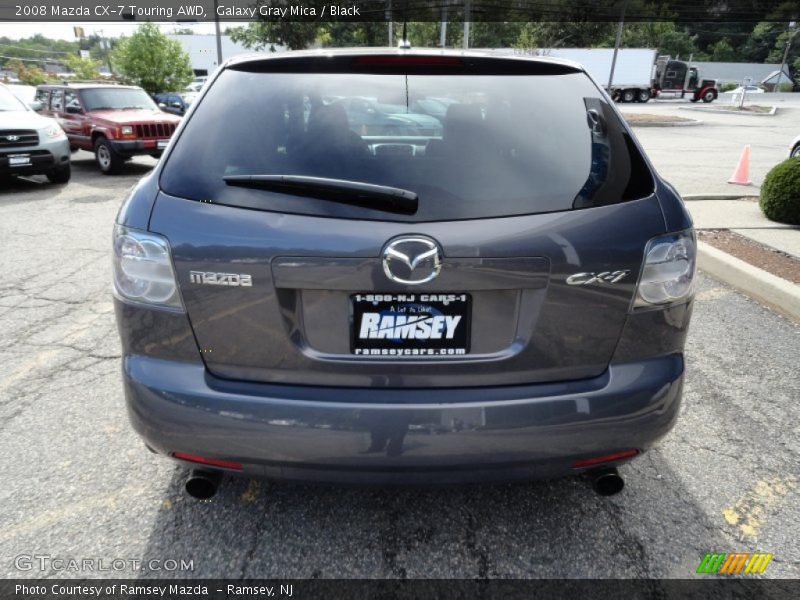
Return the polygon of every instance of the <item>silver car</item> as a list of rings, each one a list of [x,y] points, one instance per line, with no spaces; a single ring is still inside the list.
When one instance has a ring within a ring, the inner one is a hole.
[[[71,154],[68,140],[64,131],[55,120],[41,116],[29,108],[5,86],[0,83],[0,177],[4,178],[20,175],[46,175],[50,182],[63,184],[68,182],[71,175],[70,158]]]

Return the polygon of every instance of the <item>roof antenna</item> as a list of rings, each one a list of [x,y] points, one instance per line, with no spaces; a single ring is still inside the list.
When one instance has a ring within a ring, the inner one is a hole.
[[[411,45],[407,37],[407,22],[406,13],[403,9],[403,26],[402,37],[398,44],[398,49],[411,49]]]

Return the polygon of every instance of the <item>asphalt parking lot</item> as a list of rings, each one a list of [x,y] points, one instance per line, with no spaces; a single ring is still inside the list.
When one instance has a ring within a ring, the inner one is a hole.
[[[651,101],[645,104],[618,104],[623,113],[663,114],[698,120],[701,124],[687,127],[635,127],[636,134],[661,175],[673,184],[681,194],[758,194],[763,179],[772,167],[789,156],[789,144],[800,132],[800,94],[753,94],[747,98],[747,104],[778,106],[775,116],[757,116],[741,114],[721,114],[704,110],[730,104],[729,95],[723,94],[720,99],[708,105],[702,103],[694,104],[681,100]],[[733,174],[745,145],[751,145],[750,173],[752,186],[738,186],[727,183]]]
[[[678,425],[657,449],[621,469],[627,485],[622,494],[609,498],[596,497],[585,480],[576,478],[500,486],[473,486],[439,489],[379,489],[306,486],[227,479],[212,503],[198,503],[183,496],[184,471],[169,461],[149,454],[127,424],[119,375],[119,350],[110,293],[110,246],[112,222],[127,189],[155,163],[149,158],[135,159],[122,176],[107,177],[98,173],[89,154],[79,152],[74,158],[72,183],[55,187],[36,181],[18,181],[0,191],[0,236],[5,274],[0,283],[0,465],[0,553],[4,577],[181,576],[206,577],[692,577],[705,552],[765,551],[775,555],[764,577],[800,577],[800,385],[797,374],[800,327],[711,279],[701,276],[687,352],[688,370],[683,409]],[[18,570],[18,556],[193,561],[193,571],[71,572],[53,568]],[[648,130],[641,138],[659,168],[659,147],[677,143],[673,130]],[[777,156],[781,139],[768,143]]]

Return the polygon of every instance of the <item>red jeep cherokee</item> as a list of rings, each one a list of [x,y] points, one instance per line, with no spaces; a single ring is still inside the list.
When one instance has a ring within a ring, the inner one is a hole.
[[[139,87],[110,84],[82,83],[43,84],[37,88],[36,98],[43,107],[40,112],[56,119],[67,134],[72,151],[79,149],[94,152],[96,161],[103,173],[108,174],[120,173],[125,161],[137,154],[147,154],[159,158],[181,118],[161,111],[147,93]]]

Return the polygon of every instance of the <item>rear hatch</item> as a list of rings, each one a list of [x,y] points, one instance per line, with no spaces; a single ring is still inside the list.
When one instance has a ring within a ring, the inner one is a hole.
[[[491,58],[388,54],[242,61],[223,71],[196,106],[164,166],[150,228],[170,239],[178,284],[200,349],[210,373],[230,379],[311,385],[387,387],[448,387],[516,384],[595,377],[607,368],[627,315],[647,240],[664,232],[664,223],[648,168],[615,111],[585,73],[557,63]],[[403,127],[375,126],[382,115],[358,111],[387,105],[407,113]],[[416,112],[435,103],[437,110],[423,116]]]

